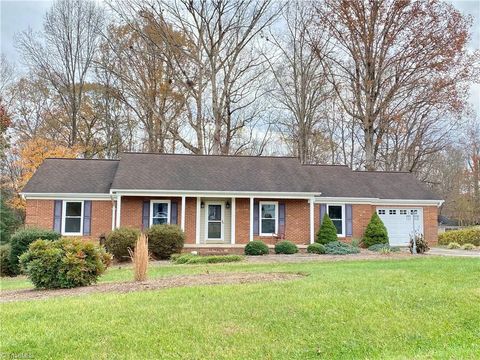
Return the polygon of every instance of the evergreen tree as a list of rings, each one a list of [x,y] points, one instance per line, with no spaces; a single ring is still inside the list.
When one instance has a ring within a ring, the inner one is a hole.
[[[336,241],[338,240],[336,227],[332,221],[327,213],[326,212],[323,218],[321,226],[317,234],[317,238],[316,242],[321,244],[325,244]]]
[[[376,212],[372,216],[368,225],[365,231],[363,242],[366,247],[369,247],[376,244],[388,244],[389,242],[388,237],[388,233],[386,228],[382,221]]]

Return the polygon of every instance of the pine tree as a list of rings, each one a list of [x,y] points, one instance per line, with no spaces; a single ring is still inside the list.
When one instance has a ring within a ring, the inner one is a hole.
[[[388,233],[386,228],[382,221],[376,212],[372,216],[369,223],[366,228],[363,240],[364,245],[367,247],[377,244],[388,244],[389,242],[388,237]]]
[[[327,213],[326,212],[323,218],[321,226],[317,234],[317,238],[316,242],[321,244],[325,244],[336,241],[338,240],[337,235],[337,231],[335,226]]]

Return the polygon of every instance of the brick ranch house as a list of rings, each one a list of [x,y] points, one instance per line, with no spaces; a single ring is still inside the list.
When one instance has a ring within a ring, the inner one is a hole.
[[[361,238],[373,212],[377,212],[388,228],[391,245],[407,245],[412,231],[423,233],[429,243],[437,242],[437,211],[442,202],[410,173],[353,171],[345,166],[317,165],[303,165],[295,158],[283,157],[219,156],[124,153],[119,160],[46,159],[22,191],[22,195],[26,200],[26,225],[54,229],[66,236],[81,236],[95,240],[119,226],[144,229],[154,224],[178,224],[186,234],[185,250],[240,251],[250,240],[261,239],[271,246],[279,239],[288,239],[303,247],[314,241],[324,213],[328,213],[336,226],[339,239],[346,241]]]

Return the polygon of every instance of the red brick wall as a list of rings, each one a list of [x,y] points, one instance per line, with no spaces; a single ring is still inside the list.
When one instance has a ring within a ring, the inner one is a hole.
[[[236,200],[235,233],[236,237],[235,242],[238,244],[245,244],[249,242],[249,238],[250,206],[250,200],[243,198],[237,198]]]
[[[104,201],[92,201],[92,207],[91,230],[91,238],[98,239],[101,234],[107,235],[111,231],[112,227],[112,202],[108,200]]]
[[[191,198],[187,197],[185,205],[185,233],[186,239],[185,243],[190,244],[195,244],[196,240],[196,198]],[[181,220],[180,214],[181,206],[181,200],[179,206],[179,224]]]
[[[48,229],[53,229],[54,213],[54,200],[26,200],[26,214],[25,225],[31,227],[38,227]]]
[[[423,207],[424,227],[424,234],[426,241],[430,244],[436,244],[438,241],[438,206],[429,206],[427,207]]]

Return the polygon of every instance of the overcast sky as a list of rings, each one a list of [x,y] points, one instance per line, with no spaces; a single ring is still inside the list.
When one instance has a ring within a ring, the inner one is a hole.
[[[34,31],[41,29],[44,15],[53,0],[32,0],[28,1],[18,0],[0,0],[0,10],[1,34],[0,38],[1,52],[6,55],[7,59],[18,68],[22,68],[21,58],[14,46],[14,34],[31,27]],[[473,49],[480,49],[480,0],[453,0],[451,1],[462,13],[472,15],[474,19],[472,31],[472,38],[469,46]],[[480,116],[480,84],[477,84],[472,87],[470,100],[476,111]],[[102,0],[97,0],[100,4]]]

